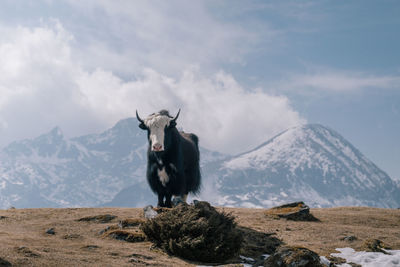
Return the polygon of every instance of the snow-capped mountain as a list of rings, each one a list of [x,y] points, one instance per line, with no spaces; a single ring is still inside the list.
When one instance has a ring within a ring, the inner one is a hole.
[[[144,178],[146,160],[145,153],[147,147],[145,142],[146,138],[145,134],[141,131],[136,130],[137,126],[136,119],[131,118],[119,122],[112,128],[100,134],[93,134],[66,140],[58,127],[48,133],[31,140],[26,140],[11,143],[0,152],[0,208],[7,208],[11,206],[20,207],[50,207],[95,206],[110,200],[124,188],[137,182]]]
[[[14,206],[18,208],[53,207],[102,206],[106,205],[117,206],[139,206],[155,202],[154,194],[150,191],[145,178],[147,143],[147,136],[138,126],[136,118],[129,118],[120,121],[113,127],[100,134],[93,134],[70,139],[66,139],[58,127],[34,139],[29,139],[11,143],[0,152],[0,209]],[[223,154],[216,152],[201,149],[202,165],[224,158]]]
[[[210,175],[211,180],[215,180],[216,197],[213,201],[220,205],[225,205],[255,207],[268,207],[286,202],[302,200],[313,207],[346,206],[352,205],[359,206],[370,206],[394,208],[400,207],[400,191],[395,182],[384,172],[364,156],[338,133],[321,125],[313,124],[292,128],[276,136],[253,150],[228,159],[207,166],[206,172]]]
[[[287,130],[253,150],[236,156],[229,156],[201,148],[201,161],[203,181],[202,192],[198,197],[218,205],[225,205],[255,207],[266,207],[294,200],[302,200],[312,206],[363,205],[385,207],[400,207],[400,189],[390,178],[337,133],[320,125],[308,125]],[[66,139],[58,127],[36,138],[12,143],[0,151],[0,208],[8,208],[12,206],[19,208],[39,207],[114,206],[141,206],[156,203],[156,197],[150,190],[145,178],[147,140],[145,132],[138,128],[136,119],[129,118],[120,121],[113,127],[101,133]]]

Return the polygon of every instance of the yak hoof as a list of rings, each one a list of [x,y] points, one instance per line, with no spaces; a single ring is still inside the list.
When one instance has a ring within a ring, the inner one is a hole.
[[[183,204],[187,203],[181,198],[183,197],[177,196],[176,195],[172,201],[173,206],[178,206],[179,204]]]

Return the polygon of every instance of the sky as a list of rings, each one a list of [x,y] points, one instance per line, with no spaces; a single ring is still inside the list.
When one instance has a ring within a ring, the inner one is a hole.
[[[200,1],[56,0],[3,0],[0,5],[0,144],[3,148],[12,141],[35,137],[59,126],[67,138],[103,131],[122,119],[135,116],[136,109],[142,117],[162,109],[167,109],[173,114],[182,109],[177,125],[186,131],[198,134],[202,147],[230,154],[236,154],[253,148],[287,128],[307,123],[319,123],[337,131],[393,178],[400,180],[400,2],[383,0],[379,1],[274,1],[204,0]]]

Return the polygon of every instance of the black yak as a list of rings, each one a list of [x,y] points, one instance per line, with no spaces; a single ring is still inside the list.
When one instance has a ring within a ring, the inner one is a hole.
[[[199,192],[200,188],[201,176],[200,172],[198,138],[195,134],[179,132],[176,127],[176,121],[179,115],[180,109],[175,117],[170,116],[168,111],[162,110],[157,113],[150,114],[145,120],[141,119],[136,110],[136,117],[140,123],[139,128],[147,130],[149,145],[147,155],[147,180],[153,192],[158,194],[158,207],[172,207],[171,200],[172,196],[179,197],[186,202],[186,198],[189,192],[195,194]]]

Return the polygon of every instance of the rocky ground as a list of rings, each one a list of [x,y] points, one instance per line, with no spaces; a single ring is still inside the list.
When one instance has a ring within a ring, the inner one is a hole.
[[[194,262],[169,255],[146,240],[139,226],[144,220],[143,209],[137,208],[70,208],[68,209],[18,209],[0,210],[0,266],[11,264],[15,266],[175,266],[185,266],[204,265],[204,262]],[[228,208],[217,208],[217,210],[231,213],[245,236],[245,242],[240,254],[243,256],[257,258],[263,253],[263,247],[279,242],[284,245],[307,248],[323,256],[328,257],[335,252],[335,248],[349,247],[359,250],[369,249],[365,241],[377,239],[383,243],[378,246],[400,250],[400,210],[357,207],[341,207],[339,208],[311,209],[312,215],[319,220],[307,221],[294,221],[272,216],[262,209]],[[238,257],[222,264],[230,264],[244,260]],[[273,242],[266,245],[265,240]]]

